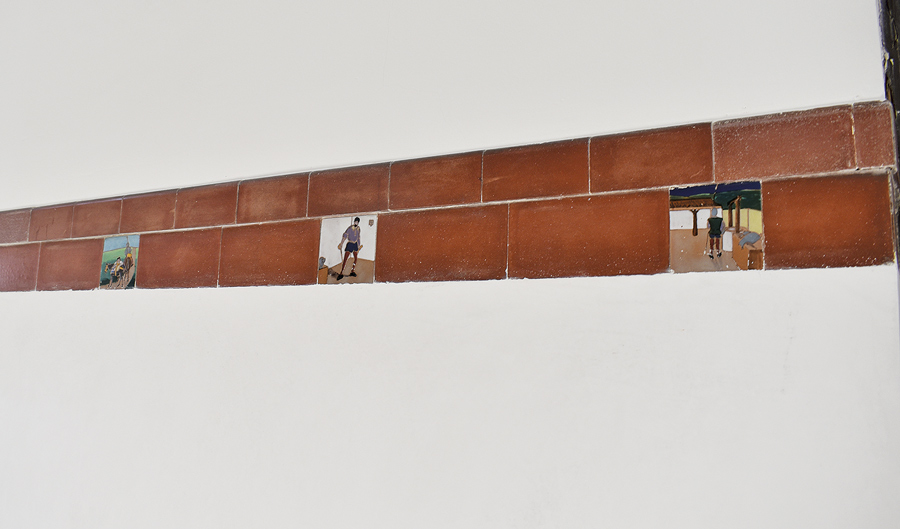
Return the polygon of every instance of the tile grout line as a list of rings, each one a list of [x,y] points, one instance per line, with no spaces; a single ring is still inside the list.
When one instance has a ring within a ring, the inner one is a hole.
[[[118,233],[116,234],[121,234],[121,230],[122,216],[124,208],[124,198],[120,200],[120,207],[119,220],[116,232]]]
[[[588,180],[588,194],[592,193],[591,184],[591,142],[592,138],[590,136],[587,143],[587,164],[588,176],[587,174]]]
[[[762,257],[763,259],[762,270],[766,270],[766,261],[767,259],[765,250],[765,237],[766,233],[765,226],[765,217],[763,213],[765,211],[764,206],[764,200],[765,194],[763,191],[763,187],[764,182],[760,180],[760,220],[761,232],[763,236],[763,252]],[[749,226],[749,220],[748,223]]]
[[[103,264],[103,252],[105,244],[105,239],[100,239],[100,251],[98,257],[98,261],[95,266],[95,270],[102,270]],[[97,286],[91,289],[92,291],[99,290],[100,286],[100,276],[102,276],[102,272],[97,278]],[[135,279],[135,289],[136,287],[136,274],[137,270],[135,269],[135,273],[133,276]],[[135,262],[135,266],[136,268],[136,260]],[[127,237],[126,242],[127,244]],[[127,283],[126,288],[127,290]]]
[[[38,291],[37,287],[38,285],[39,274],[41,258],[43,247],[43,242],[39,242],[38,255],[35,272],[35,282],[34,286],[33,291]]]
[[[375,234],[375,255],[373,259],[372,270],[372,284],[376,284],[379,283],[377,277],[378,250],[377,240],[378,220],[377,218],[374,232]],[[319,244],[321,247],[321,225],[320,223],[319,236]],[[318,284],[318,278],[317,276],[315,284]],[[326,285],[327,283],[327,277],[326,279]]]
[[[484,185],[484,165],[485,151],[481,151],[481,160],[480,179],[479,177],[480,183],[480,197],[479,202],[484,203],[484,195],[483,191]]]
[[[510,238],[510,222],[511,210],[511,206],[508,202],[507,207],[507,237],[506,258],[506,262],[505,279],[509,279],[509,260]]]
[[[310,192],[311,186],[312,172],[307,174],[307,189],[306,204],[304,213],[304,217],[309,218],[309,208]]]
[[[70,222],[69,231],[70,237],[69,235],[70,240],[74,234],[74,212],[75,204],[71,205],[72,210],[72,214]]]
[[[242,181],[237,182],[235,200],[234,216],[232,224],[237,225],[238,212],[239,204],[239,198],[240,188]]]
[[[30,239],[30,230],[34,208],[30,208],[32,209],[29,209],[29,217],[28,226],[26,232],[25,242],[31,242]]]
[[[224,227],[220,227],[220,240],[218,256],[217,264],[216,285],[217,289],[220,285],[221,263],[222,250],[224,235]]]
[[[388,162],[388,173],[387,206],[387,210],[391,212],[391,189],[392,169],[393,161]]]
[[[173,218],[172,225],[171,229],[176,229],[177,224],[178,204],[178,200],[180,193],[180,189],[175,189],[175,196],[173,208]]]

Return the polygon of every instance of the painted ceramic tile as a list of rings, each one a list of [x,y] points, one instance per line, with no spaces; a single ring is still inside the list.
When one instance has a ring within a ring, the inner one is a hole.
[[[350,283],[374,283],[377,215],[357,216],[326,219],[322,219],[318,271],[318,284]]]
[[[738,182],[670,189],[670,267],[675,272],[763,269],[764,245],[760,182]]]
[[[136,279],[140,235],[122,236],[105,238],[102,260],[100,282],[100,289],[125,289],[134,288]]]

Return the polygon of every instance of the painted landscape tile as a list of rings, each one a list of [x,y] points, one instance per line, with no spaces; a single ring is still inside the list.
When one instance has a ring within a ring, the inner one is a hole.
[[[322,219],[318,268],[318,284],[374,283],[377,222],[377,215],[357,216],[326,219]]]
[[[760,182],[738,182],[670,189],[670,268],[675,272],[763,269],[764,243]]]
[[[102,259],[100,282],[99,289],[127,289],[134,288],[136,280],[140,235],[122,236],[105,238]]]

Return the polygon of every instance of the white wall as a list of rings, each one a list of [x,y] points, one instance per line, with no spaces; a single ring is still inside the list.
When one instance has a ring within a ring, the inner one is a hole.
[[[0,527],[468,527],[896,527],[900,521],[900,389],[897,269],[875,268],[469,283],[0,294]],[[0,2],[0,210],[261,175],[883,98],[876,1],[834,0],[635,2],[366,2],[142,3]]]
[[[313,527],[321,528],[696,527],[896,527],[900,517],[900,334],[895,266],[873,268],[459,283],[3,294],[0,402],[0,527],[140,528]]]

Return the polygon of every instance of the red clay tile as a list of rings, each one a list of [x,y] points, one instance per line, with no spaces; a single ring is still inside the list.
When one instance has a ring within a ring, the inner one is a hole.
[[[225,228],[223,232],[219,285],[225,286],[286,285],[314,284],[316,280],[320,227],[320,221],[316,219]]]
[[[795,179],[763,183],[763,220],[765,235],[765,268],[800,268],[865,266],[885,263],[893,261],[892,223],[889,178],[885,175],[859,175]]]
[[[385,214],[379,217],[376,256],[376,280],[380,282],[466,280],[500,279],[505,277],[507,246],[507,205],[493,205],[481,207],[468,207]]]
[[[237,223],[248,223],[301,218],[306,216],[309,175],[303,174],[253,180],[245,180],[240,183],[237,216]]]
[[[478,152],[464,154],[396,162],[391,165],[390,176],[390,209],[403,209],[472,203],[481,201],[481,180],[482,154]]]
[[[27,241],[29,233],[29,227],[31,216],[31,210],[30,209],[20,210],[0,212],[0,243],[11,243]]]
[[[853,168],[855,164],[853,138],[851,127],[851,110],[849,106],[829,108],[764,116],[713,123],[715,181],[759,180],[773,177],[821,173]]]
[[[41,244],[37,282],[37,290],[88,290],[98,288],[100,279],[103,244],[103,239],[85,239],[85,240],[46,242]]]
[[[29,231],[29,240],[34,241],[38,241],[69,238],[72,232],[73,205],[34,209],[32,210]]]
[[[36,286],[40,248],[40,244],[26,244],[13,246],[0,247],[0,291],[27,291],[34,290]]]
[[[310,177],[308,215],[313,216],[381,211],[388,208],[389,164],[375,165],[312,173]]]
[[[887,102],[859,104],[853,106],[853,117],[857,163],[857,167],[867,167],[890,166],[895,165],[895,151],[893,133],[893,109],[891,104]]]
[[[146,234],[141,235],[136,288],[172,288],[215,287],[217,283],[222,232],[221,228],[191,231]]]
[[[72,233],[72,237],[81,237],[114,234],[118,233],[122,203],[121,199],[112,200],[79,204],[74,205],[74,213]]]
[[[120,228],[120,233],[131,233],[172,229],[174,225],[176,197],[176,191],[167,191],[127,197],[123,199]]]
[[[235,223],[236,216],[237,194],[238,186],[237,182],[192,188],[180,189],[177,195],[175,222],[175,228],[206,227],[217,226]]]
[[[668,267],[668,193],[664,191],[641,192],[510,204],[510,217],[509,276],[517,278],[535,278],[632,274],[650,274],[664,272]]]
[[[590,146],[591,192],[647,188],[712,182],[712,149],[711,126],[709,123],[620,135],[591,138]]]
[[[587,193],[589,189],[588,148],[588,139],[581,139],[552,143],[511,148],[485,152],[483,164],[483,201],[489,201],[558,196],[572,194]]]

